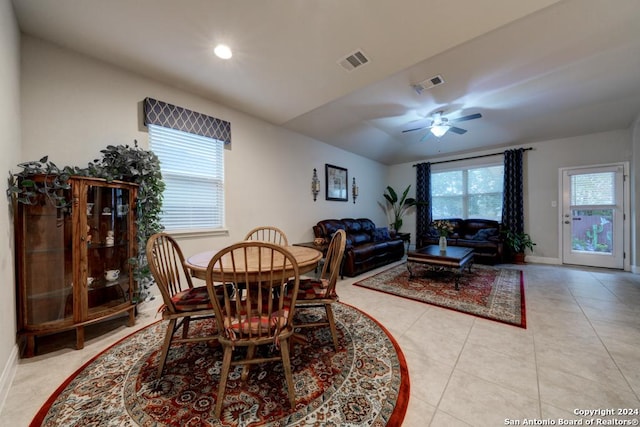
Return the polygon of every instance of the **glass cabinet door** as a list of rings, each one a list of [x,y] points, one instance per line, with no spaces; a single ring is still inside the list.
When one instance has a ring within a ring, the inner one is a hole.
[[[22,205],[22,256],[19,273],[23,279],[23,297],[21,311],[25,325],[45,324],[66,319],[72,320],[73,315],[73,261],[71,240],[72,230],[71,207],[57,208],[45,194],[38,194],[33,205]],[[65,193],[65,198],[69,198],[68,189]]]
[[[87,291],[88,313],[89,317],[105,309],[116,306],[131,300],[130,287],[130,273],[131,269],[129,261],[131,257],[129,237],[131,234],[129,228],[130,204],[130,189],[95,185],[87,185],[86,211],[87,217]]]

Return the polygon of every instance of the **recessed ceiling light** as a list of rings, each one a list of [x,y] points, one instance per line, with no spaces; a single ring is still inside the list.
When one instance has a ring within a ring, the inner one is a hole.
[[[232,56],[232,52],[230,48],[226,45],[222,44],[220,44],[215,47],[214,52],[219,58],[224,59],[230,59]]]

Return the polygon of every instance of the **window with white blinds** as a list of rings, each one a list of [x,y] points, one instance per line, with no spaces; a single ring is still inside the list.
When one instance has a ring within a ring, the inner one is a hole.
[[[150,149],[158,156],[165,185],[161,221],[167,231],[193,231],[218,229],[224,227],[224,143],[219,140],[193,134],[160,126],[148,124]]]

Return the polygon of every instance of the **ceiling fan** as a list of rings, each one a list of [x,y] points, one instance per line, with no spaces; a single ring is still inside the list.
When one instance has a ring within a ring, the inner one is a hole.
[[[439,138],[441,137],[450,131],[457,134],[463,134],[467,132],[467,130],[454,126],[453,123],[456,123],[480,118],[483,116],[479,113],[477,113],[449,120],[449,119],[443,116],[444,111],[437,111],[432,116],[430,125],[404,130],[403,129],[402,133],[412,132],[428,128],[433,135]]]

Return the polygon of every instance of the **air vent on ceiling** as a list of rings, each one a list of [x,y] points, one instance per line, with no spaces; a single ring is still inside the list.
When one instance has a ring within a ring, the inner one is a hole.
[[[418,83],[410,85],[419,95],[425,90],[430,89],[445,82],[441,75],[437,75]]]
[[[369,60],[362,50],[358,50],[341,59],[337,62],[347,71],[352,71],[357,68],[368,63]]]

